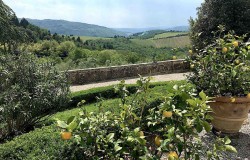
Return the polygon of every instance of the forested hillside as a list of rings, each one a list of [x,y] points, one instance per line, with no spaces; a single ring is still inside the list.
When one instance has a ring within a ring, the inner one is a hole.
[[[56,33],[66,35],[86,36],[99,37],[113,37],[116,35],[123,36],[127,35],[123,32],[119,31],[105,27],[96,25],[83,23],[77,22],[73,22],[62,20],[53,20],[49,19],[41,20],[32,19],[28,19],[28,21],[32,24],[36,25],[42,28],[44,28],[50,30],[51,33]]]

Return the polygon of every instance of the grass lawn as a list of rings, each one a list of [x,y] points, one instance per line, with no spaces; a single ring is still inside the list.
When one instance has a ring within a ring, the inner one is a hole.
[[[87,111],[92,112],[98,111],[98,105],[102,104],[102,108],[104,108],[103,112],[104,111],[110,111],[110,110],[115,112],[119,111],[119,105],[121,102],[119,98],[114,98],[116,99],[109,99],[105,100],[105,99],[101,102],[100,102],[89,104],[82,106],[82,107],[86,108]],[[153,88],[150,89],[150,98],[152,101],[160,97],[164,97],[164,93],[165,95],[171,87],[172,88],[175,84],[184,84],[187,82],[183,81],[170,81],[165,83],[167,84],[162,86],[157,86]],[[44,122],[44,124],[48,124],[48,122],[52,123],[55,119],[66,120],[71,116],[78,115],[78,114],[81,109],[82,108],[76,108],[68,110],[61,112],[59,112],[53,115],[48,119]],[[130,100],[133,95],[132,95],[127,99]]]
[[[178,37],[167,38],[157,39],[132,39],[133,42],[139,45],[146,46],[152,46],[157,48],[170,47],[186,47],[190,46],[190,40],[188,36],[182,36]]]
[[[182,34],[186,34],[189,32],[168,32],[164,33],[155,35],[153,38],[149,38],[152,39],[165,38],[175,36]]]

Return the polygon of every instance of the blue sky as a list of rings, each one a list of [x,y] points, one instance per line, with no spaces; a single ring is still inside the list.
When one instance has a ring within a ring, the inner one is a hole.
[[[40,19],[62,19],[72,21],[81,22],[100,25],[113,28],[135,28],[158,27],[168,27],[184,25],[188,25],[188,20],[190,17],[196,17],[196,8],[199,7],[204,0],[2,0],[15,11],[17,16],[21,18],[23,17],[27,18]]]

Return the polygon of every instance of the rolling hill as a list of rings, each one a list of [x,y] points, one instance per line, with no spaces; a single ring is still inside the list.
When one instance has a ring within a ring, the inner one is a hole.
[[[167,32],[155,35],[154,37],[150,38],[151,39],[161,39],[174,37],[183,36],[187,36],[188,34],[188,32],[177,32],[173,31],[175,32]]]
[[[187,32],[189,31],[189,26],[175,26],[171,27],[158,27],[142,28],[112,28],[115,30],[127,33],[129,35],[136,34],[136,33],[149,31],[156,30],[172,31],[176,31]]]
[[[190,40],[188,34],[188,32],[166,32],[158,34],[155,35],[151,38],[144,39],[136,37],[128,37],[127,41],[126,42],[130,41],[132,44],[141,46],[145,47],[162,48],[168,47],[173,48],[179,47],[181,48],[190,47]],[[119,40],[114,39],[116,38],[111,38],[95,37],[81,36],[82,41],[84,42],[88,40],[100,41],[104,43],[105,41],[108,42],[115,41],[119,42]]]
[[[116,35],[123,36],[127,35],[123,32],[119,31],[105,27],[96,25],[83,23],[79,22],[74,22],[63,20],[59,20],[43,19],[45,20],[29,19],[27,17],[27,19],[30,23],[40,27],[43,28],[50,30],[51,33],[55,33],[67,35],[85,36],[98,37],[113,37]]]
[[[190,40],[188,36],[181,36],[179,37],[166,38],[158,39],[132,39],[133,42],[139,45],[146,46],[151,46],[157,48],[170,47],[174,47],[172,48],[178,47],[183,48],[181,47],[186,47],[190,46]]]

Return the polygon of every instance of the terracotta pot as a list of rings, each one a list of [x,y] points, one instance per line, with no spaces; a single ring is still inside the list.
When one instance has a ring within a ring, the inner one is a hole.
[[[239,132],[244,121],[248,118],[248,114],[250,107],[250,98],[240,97],[234,97],[234,100],[230,97],[216,97],[213,102],[208,102],[213,111],[213,113],[211,113],[213,117],[212,124],[215,129],[220,131],[223,133],[235,133]]]

